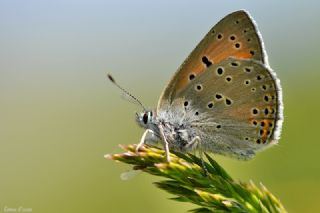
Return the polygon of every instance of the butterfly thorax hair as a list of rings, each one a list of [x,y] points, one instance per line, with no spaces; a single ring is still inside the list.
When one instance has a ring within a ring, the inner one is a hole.
[[[187,112],[177,108],[175,109],[171,108],[166,110],[162,110],[157,112],[154,110],[147,110],[139,114],[136,114],[136,120],[139,125],[140,126],[148,130],[153,134],[145,139],[147,140],[163,142],[164,138],[167,141],[170,148],[171,149],[183,152],[189,152],[196,149],[200,148],[196,140],[197,136],[195,131],[192,127],[192,123],[195,123],[195,116],[191,116],[195,113]],[[160,129],[161,127],[163,131],[163,134],[161,134]],[[165,136],[163,139],[161,135]]]

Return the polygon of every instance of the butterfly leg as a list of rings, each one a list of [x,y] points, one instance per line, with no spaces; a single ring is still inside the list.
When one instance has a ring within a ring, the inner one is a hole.
[[[144,145],[145,141],[150,137],[147,136],[151,133],[153,136],[154,132],[152,130],[148,129],[146,129],[142,136],[140,141],[136,148],[136,152],[138,153],[140,148]]]
[[[193,148],[191,149],[195,149],[198,148],[201,161],[203,170],[204,170],[206,177],[209,174],[207,169],[205,165],[205,163],[203,159],[203,152],[200,145],[200,147],[198,147],[200,143],[201,145],[201,138],[199,136],[195,136],[197,137],[194,137],[190,143],[189,142],[187,146]]]
[[[189,142],[186,146],[186,148],[196,149],[197,147],[201,142],[201,138],[199,136],[195,136],[191,141],[192,142]]]
[[[200,157],[202,165],[202,169],[204,170],[205,174],[205,176],[208,176],[209,173],[205,165],[205,163],[203,159],[203,153],[205,153],[201,150],[199,150]]]
[[[166,158],[167,162],[170,162],[170,156],[169,145],[167,140],[164,134],[163,127],[162,125],[159,125],[160,134],[162,139],[164,148],[165,150]]]

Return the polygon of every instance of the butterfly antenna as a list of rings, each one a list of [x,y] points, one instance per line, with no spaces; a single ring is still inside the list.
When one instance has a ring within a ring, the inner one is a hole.
[[[137,103],[145,110],[146,110],[146,109],[142,103],[137,98],[131,94],[126,90],[119,85],[110,74],[107,74],[108,79],[116,86],[127,95],[130,97]]]

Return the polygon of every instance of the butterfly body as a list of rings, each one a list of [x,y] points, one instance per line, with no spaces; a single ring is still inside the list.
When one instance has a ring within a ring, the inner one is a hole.
[[[269,66],[261,38],[253,20],[246,11],[237,11],[226,16],[213,27],[187,58],[174,75],[160,97],[157,108],[151,111],[146,109],[135,117],[140,126],[146,129],[137,148],[138,149],[147,141],[159,141],[163,143],[168,161],[170,150],[185,152],[199,151],[216,153],[242,159],[250,159],[259,151],[276,144],[279,138],[282,124],[282,95],[279,80]],[[109,77],[111,81],[115,80]]]
[[[191,146],[192,142],[197,136],[195,129],[192,128],[193,118],[184,112],[180,109],[176,108],[176,109],[171,108],[170,110],[161,111],[150,114],[148,111],[144,112],[139,116],[137,118],[138,124],[145,127],[149,131],[149,135],[148,139],[154,141],[163,141],[165,137],[165,139],[168,143],[169,148],[177,151],[186,152],[190,152],[193,147]],[[152,116],[152,118],[145,122],[147,119],[142,118],[147,116]],[[142,143],[144,143],[146,139],[144,139]],[[151,115],[155,115],[154,117]]]

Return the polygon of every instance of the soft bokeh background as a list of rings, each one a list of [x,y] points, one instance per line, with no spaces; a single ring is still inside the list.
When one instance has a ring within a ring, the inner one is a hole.
[[[120,151],[116,144],[126,144],[138,142],[143,131],[134,123],[134,112],[141,109],[119,98],[119,91],[106,80],[106,73],[110,72],[127,88],[149,106],[155,106],[161,91],[175,70],[210,28],[221,18],[230,12],[240,9],[247,9],[258,23],[266,45],[270,63],[281,79],[284,93],[285,119],[280,145],[260,154],[251,162],[242,162],[222,157],[215,157],[236,179],[262,182],[281,199],[290,212],[320,212],[319,201],[320,192],[319,136],[320,104],[319,36],[320,4],[316,1],[203,1],[102,1],[97,0],[85,1],[34,1],[2,0],[0,6],[0,212],[6,208],[32,208],[33,212],[165,212],[183,212],[195,206],[167,200],[170,196],[151,185],[156,178],[142,174],[129,181],[121,181],[119,176],[128,166],[105,160],[102,155]]]

